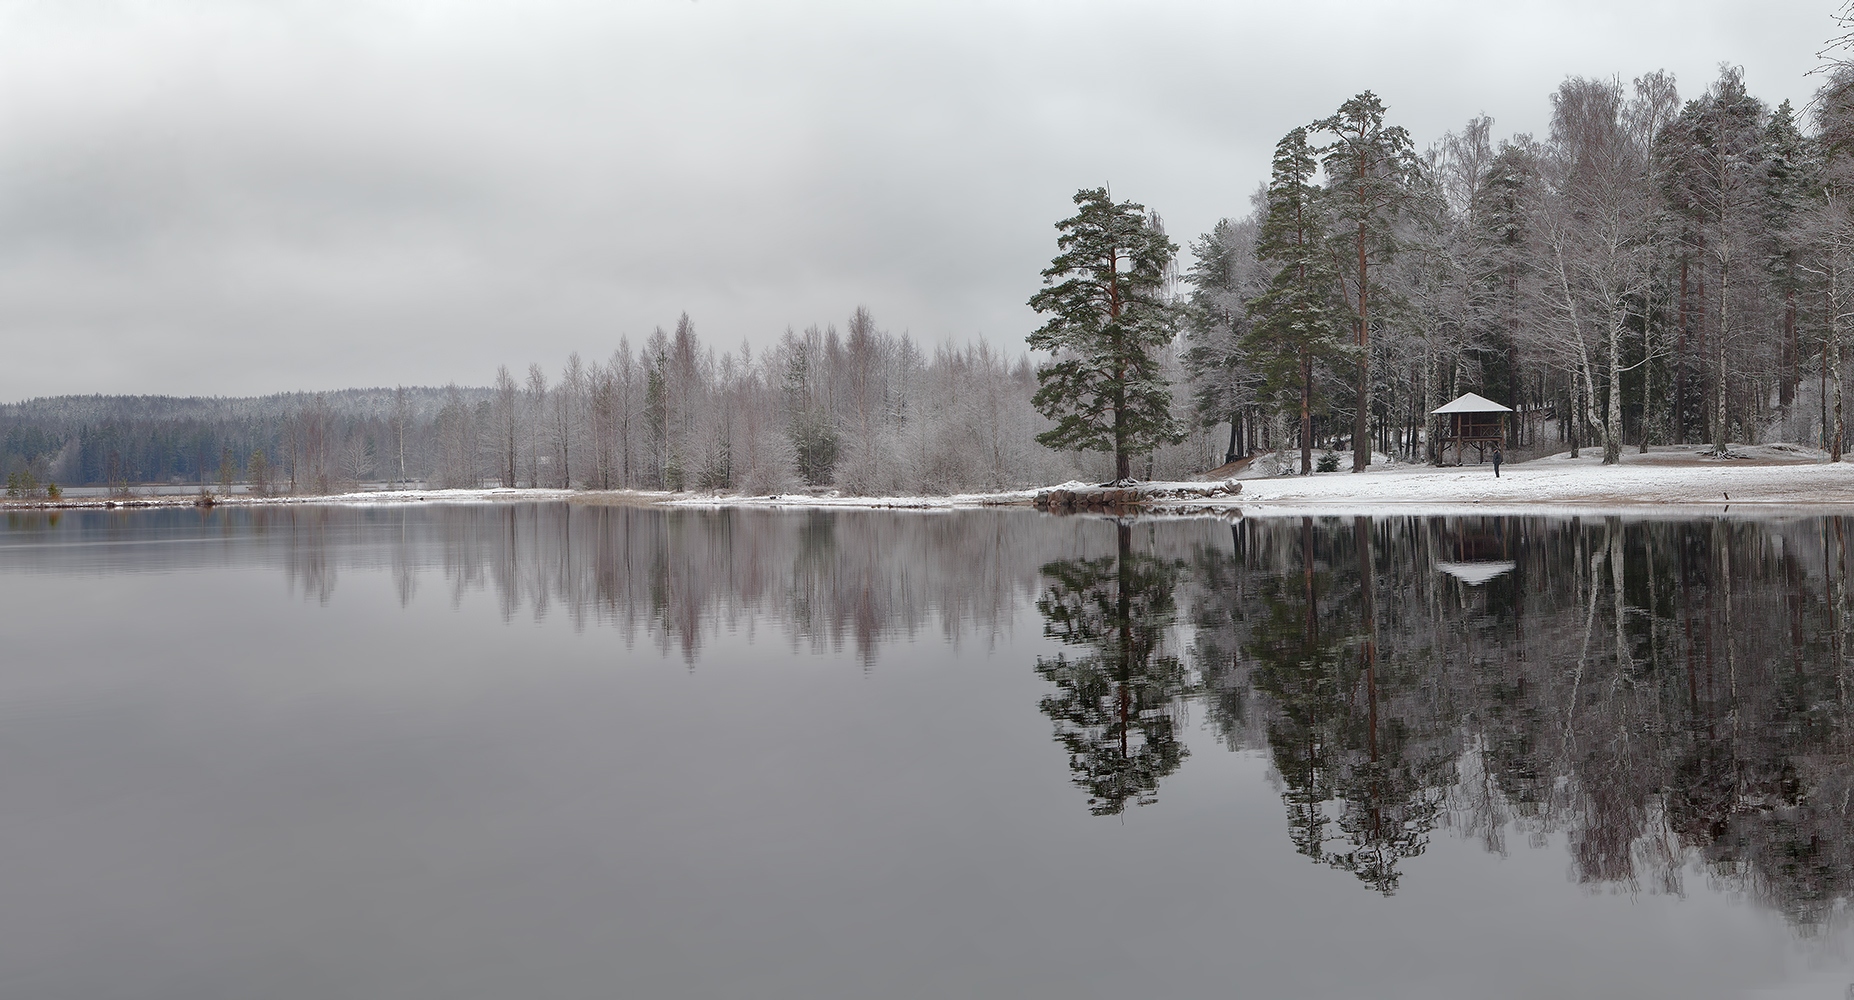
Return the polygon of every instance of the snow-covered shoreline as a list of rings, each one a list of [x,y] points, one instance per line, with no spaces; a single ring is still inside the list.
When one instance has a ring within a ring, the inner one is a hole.
[[[324,495],[180,494],[143,495],[133,494],[104,497],[69,497],[58,499],[0,499],[0,510],[53,510],[193,508],[293,506],[328,504],[361,506],[430,503],[470,504],[504,502],[564,501],[583,495],[580,491],[559,489],[492,488],[488,489],[435,489],[371,491]]]
[[[1420,508],[1471,508],[1480,513],[1514,513],[1563,508],[1640,512],[1665,507],[1778,509],[1854,505],[1854,463],[1830,463],[1810,450],[1793,446],[1763,446],[1735,449],[1735,459],[1706,457],[1702,448],[1659,449],[1646,455],[1626,451],[1619,465],[1603,466],[1598,452],[1588,450],[1578,459],[1560,455],[1504,466],[1496,479],[1490,464],[1457,467],[1395,466],[1358,475],[1343,473],[1246,479],[1237,504],[1249,515],[1327,510],[1357,514],[1376,508],[1405,512]]]
[[[1668,507],[1776,511],[1854,506],[1854,462],[1829,463],[1818,453],[1797,446],[1777,445],[1737,449],[1738,458],[1709,459],[1699,447],[1658,449],[1644,456],[1629,450],[1617,466],[1603,466],[1594,450],[1577,459],[1559,455],[1505,466],[1497,479],[1489,465],[1438,468],[1421,465],[1386,464],[1357,475],[1339,472],[1310,475],[1242,476],[1239,495],[1156,498],[1144,508],[1153,513],[1200,513],[1249,516],[1469,511],[1485,514],[1520,514],[1556,511],[1644,513]],[[460,504],[543,502],[718,509],[952,510],[1031,505],[1039,489],[929,496],[873,497],[800,493],[757,495],[493,488],[380,491],[312,497],[214,496],[210,506]],[[198,496],[169,496],[0,501],[4,510],[186,507],[204,505]],[[1157,488],[1204,486],[1199,484],[1145,484]],[[1071,483],[1040,489],[1084,487],[1088,484]]]

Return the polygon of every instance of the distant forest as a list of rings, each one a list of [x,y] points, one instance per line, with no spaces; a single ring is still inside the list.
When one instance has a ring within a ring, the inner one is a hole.
[[[1176,334],[1153,363],[1169,388],[1177,431],[1135,461],[1134,475],[1158,479],[1203,471],[1259,450],[1350,451],[1356,469],[1378,452],[1411,461],[1439,461],[1427,413],[1465,390],[1514,406],[1508,449],[1515,458],[1568,447],[1601,449],[1607,462],[1652,444],[1799,441],[1843,451],[1846,320],[1854,309],[1854,68],[1831,69],[1807,112],[1757,99],[1733,67],[1684,103],[1665,71],[1632,80],[1569,78],[1551,96],[1550,132],[1495,140],[1492,120],[1479,116],[1420,152],[1369,92],[1281,139],[1267,186],[1251,196],[1248,214],[1222,219],[1169,268],[1162,312]],[[688,318],[601,357],[498,373],[489,387],[373,389],[241,399],[60,397],[0,406],[0,473],[70,485],[257,482],[269,489],[320,492],[377,481],[767,492],[824,487],[859,493],[945,493],[1114,475],[1111,455],[1054,451],[1035,440],[1054,425],[1032,400],[1051,361],[981,343],[928,345],[884,330],[860,307],[844,326],[789,330],[768,348],[716,351]]]

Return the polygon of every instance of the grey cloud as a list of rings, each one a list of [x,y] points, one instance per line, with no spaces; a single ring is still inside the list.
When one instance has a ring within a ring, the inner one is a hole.
[[[687,309],[713,344],[764,343],[788,325],[839,321],[862,302],[885,324],[930,341],[977,336],[1012,345],[1036,322],[1025,306],[1074,189],[1102,182],[1161,211],[1180,243],[1246,206],[1277,136],[1364,88],[1376,89],[1423,144],[1483,111],[1505,132],[1542,129],[1549,92],[1564,75],[1675,70],[1687,95],[1705,86],[1720,59],[1743,63],[1759,96],[1806,98],[1813,55],[1830,28],[1827,7],[1726,4],[1551,4],[1504,10],[1481,4],[763,4],[665,3],[16,5],[0,7],[0,271],[0,398],[87,391],[239,393],[401,382],[485,381],[498,363],[556,365],[569,349],[597,356]]]

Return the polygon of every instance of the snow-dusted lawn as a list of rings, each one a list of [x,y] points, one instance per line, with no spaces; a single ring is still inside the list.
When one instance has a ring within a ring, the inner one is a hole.
[[[1821,452],[1797,446],[1769,445],[1734,448],[1744,458],[1706,458],[1704,446],[1656,449],[1645,456],[1625,449],[1620,466],[1602,466],[1599,451],[1586,449],[1578,460],[1560,455],[1504,466],[1497,480],[1490,464],[1445,468],[1405,465],[1373,468],[1362,474],[1339,473],[1243,479],[1243,493],[1229,502],[1251,513],[1319,508],[1354,509],[1373,506],[1439,506],[1472,505],[1508,509],[1547,505],[1578,505],[1603,508],[1634,508],[1670,505],[1723,505],[1796,506],[1854,503],[1854,463],[1828,464]]]

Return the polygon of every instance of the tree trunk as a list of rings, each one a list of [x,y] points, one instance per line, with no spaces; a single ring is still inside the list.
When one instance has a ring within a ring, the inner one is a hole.
[[[1779,388],[1779,402],[1783,408],[1785,422],[1789,417],[1789,410],[1795,398],[1796,388],[1800,380],[1798,372],[1800,364],[1796,319],[1795,289],[1791,286],[1785,289],[1784,324],[1784,358],[1782,382]]]
[[[1619,464],[1621,448],[1620,432],[1621,428],[1620,346],[1622,322],[1619,310],[1612,299],[1610,310],[1608,340],[1608,399],[1603,427],[1603,465]]]
[[[1676,327],[1677,342],[1674,361],[1673,397],[1671,403],[1674,442],[1686,444],[1686,430],[1684,420],[1685,382],[1685,361],[1687,341],[1688,261],[1683,254],[1680,266],[1680,285]]]
[[[1830,462],[1841,462],[1844,440],[1842,365],[1840,334],[1840,325],[1842,314],[1838,284],[1839,262],[1831,260],[1828,267],[1829,280],[1830,317],[1828,342],[1825,346],[1825,365],[1831,373],[1833,388],[1833,426],[1829,438]]]
[[[1310,408],[1312,373],[1311,358],[1308,350],[1304,344],[1300,350],[1301,370],[1300,413],[1301,475],[1311,474],[1312,469],[1312,420]]]
[[[1652,265],[1650,265],[1644,300],[1642,344],[1643,348],[1642,369],[1642,400],[1639,424],[1639,454],[1648,453],[1651,422],[1652,359],[1653,349],[1652,339],[1653,295]]]
[[[1729,324],[1729,277],[1730,255],[1722,237],[1719,255],[1721,270],[1719,278],[1719,329],[1715,347],[1717,378],[1715,390],[1715,454],[1721,456],[1728,454],[1727,399],[1727,376],[1725,350]]]
[[[1357,345],[1359,349],[1359,361],[1356,409],[1353,432],[1353,473],[1363,472],[1368,466],[1370,445],[1368,421],[1369,417],[1370,358],[1368,320],[1368,273],[1365,222],[1360,220],[1357,234],[1358,276],[1358,318]],[[1364,199],[1362,186],[1359,198]]]

